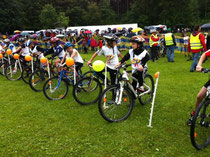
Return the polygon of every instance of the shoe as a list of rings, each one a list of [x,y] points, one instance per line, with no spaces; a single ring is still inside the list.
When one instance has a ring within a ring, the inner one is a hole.
[[[13,70],[13,74],[14,74],[18,71],[15,70]]]
[[[189,120],[188,118],[187,125],[190,126],[191,126],[194,113],[193,112],[189,115],[191,116]]]
[[[135,89],[139,92],[143,92],[141,93],[145,92],[144,86],[141,86]]]
[[[170,61],[173,62],[175,61]]]
[[[190,70],[190,72],[194,72],[194,70]]]

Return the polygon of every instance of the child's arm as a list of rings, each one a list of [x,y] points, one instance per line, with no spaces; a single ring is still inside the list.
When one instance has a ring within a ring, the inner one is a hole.
[[[88,62],[87,64],[89,65],[89,63],[90,65],[92,61],[98,54],[96,51]]]

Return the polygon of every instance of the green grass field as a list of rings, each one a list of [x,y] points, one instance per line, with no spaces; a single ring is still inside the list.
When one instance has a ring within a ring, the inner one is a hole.
[[[150,104],[142,107],[136,99],[136,104],[130,117],[125,121],[118,123],[107,123],[100,115],[98,109],[97,104],[82,106],[76,103],[70,91],[65,99],[58,101],[51,101],[45,98],[44,93],[36,93],[29,88],[22,80],[15,82],[8,81],[5,77],[0,76],[0,156],[86,156],[93,157],[98,156],[107,157],[114,156],[118,157],[137,156],[165,156],[169,157],[174,156],[209,156],[210,146],[201,151],[195,150],[190,141],[190,127],[186,126],[186,122],[190,115],[190,113],[193,109],[198,91],[208,79],[208,74],[194,72],[193,74],[189,72],[192,61],[185,61],[188,59],[181,54],[175,54],[175,63],[168,63],[166,58],[162,58],[156,63],[148,62],[149,72],[153,76],[156,71],[160,71],[160,75],[155,104],[152,128],[147,128],[149,121]],[[203,65],[210,68],[210,62],[208,61]],[[89,59],[91,55],[82,55],[84,58]]]

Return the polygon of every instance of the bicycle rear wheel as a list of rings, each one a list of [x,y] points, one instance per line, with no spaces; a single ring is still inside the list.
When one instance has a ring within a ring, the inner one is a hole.
[[[73,89],[73,96],[76,101],[82,105],[86,105],[96,103],[102,91],[102,87],[100,83],[96,78],[90,77],[86,77],[81,79],[80,79],[76,84]]]
[[[120,98],[120,85],[112,85],[105,89],[100,98],[99,101],[98,105],[99,111],[102,117],[109,122],[119,122],[127,119],[130,115],[133,109],[134,104],[135,102],[128,88],[126,87],[124,87],[122,94],[121,100],[119,100]]]
[[[154,81],[151,75],[147,74],[146,74],[144,78],[144,84],[143,84],[145,92],[149,91],[148,92],[148,93],[145,94],[140,97],[139,100],[140,104],[145,105],[147,104],[152,100],[154,91]]]
[[[15,81],[21,79],[21,77],[22,69],[18,63],[15,63],[8,65],[5,70],[5,75],[8,80]]]
[[[29,84],[29,80],[30,76],[32,73],[32,71],[31,66],[25,66],[27,67],[23,68],[22,74],[22,78],[25,83],[28,84]]]
[[[192,123],[190,131],[191,142],[194,147],[199,150],[204,149],[210,142],[210,109],[209,105],[210,103],[210,99],[203,101],[197,108],[193,117]]]
[[[43,88],[45,81],[47,81],[49,78],[48,72],[43,69],[39,69],[41,70],[38,70],[31,74],[29,80],[29,84],[32,90],[37,91],[35,92],[40,92],[44,89]],[[51,76],[54,76],[54,74],[55,73],[51,72]]]
[[[61,79],[57,76],[54,77],[45,82],[43,89],[44,95],[50,100],[57,100],[65,98],[68,92],[69,88],[67,82],[62,79]]]

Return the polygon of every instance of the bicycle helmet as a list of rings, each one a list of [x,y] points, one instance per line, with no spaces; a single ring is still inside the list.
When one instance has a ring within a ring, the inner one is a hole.
[[[66,42],[65,44],[65,48],[68,48],[72,46],[72,43],[70,42]]]
[[[141,36],[135,36],[133,37],[129,40],[130,42],[143,43],[145,42],[145,39]]]
[[[8,39],[4,39],[5,44],[6,43],[9,43],[11,41]]]
[[[20,38],[19,37],[18,42],[25,42],[25,39],[24,38]]]
[[[29,39],[26,43],[26,47],[29,47],[32,43],[31,39],[30,41]]]
[[[118,37],[114,34],[108,34],[110,35],[106,35],[104,36],[105,40],[116,41],[118,40]]]
[[[52,44],[55,43],[56,43],[60,40],[58,39],[60,38],[52,37],[50,41]]]

